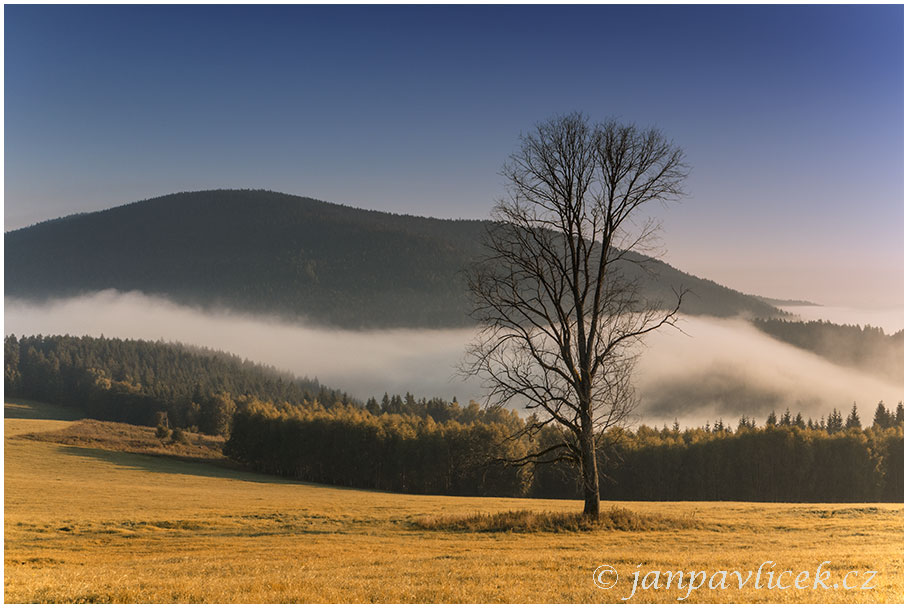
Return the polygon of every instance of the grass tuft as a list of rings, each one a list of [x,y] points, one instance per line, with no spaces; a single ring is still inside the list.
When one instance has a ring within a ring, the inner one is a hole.
[[[528,510],[520,510],[492,513],[479,513],[467,516],[428,516],[415,519],[413,523],[416,528],[423,530],[455,531],[464,532],[512,532],[523,533],[607,530],[634,531],[648,531],[676,529],[701,528],[701,523],[694,518],[686,517],[666,517],[649,514],[641,514],[627,509],[614,506],[601,513],[599,519],[593,519],[581,513],[553,512],[540,512]]]

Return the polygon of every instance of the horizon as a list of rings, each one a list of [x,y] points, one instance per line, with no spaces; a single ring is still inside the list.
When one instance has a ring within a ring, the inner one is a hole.
[[[895,309],[903,310],[903,303],[861,307],[847,306],[810,301],[787,295],[750,293],[738,286],[720,283],[725,287],[732,289],[748,296],[770,300],[788,301],[785,305],[781,304],[774,305],[786,310],[796,308],[804,311],[788,311],[799,315],[812,308],[839,309],[832,320],[829,315],[825,318],[822,312],[806,319],[825,319],[837,323],[865,325],[869,323],[866,319],[878,317],[875,313],[882,313],[883,317],[870,323],[870,325],[883,328],[888,332],[893,332],[896,327],[890,314]],[[64,220],[68,218],[101,213],[119,208],[148,202],[176,195],[211,192],[261,192],[285,195],[348,208],[360,211],[384,213],[401,216],[448,221],[483,222],[490,221],[490,218],[451,218],[417,213],[401,212],[393,212],[377,209],[370,209],[352,204],[334,202],[307,196],[264,188],[213,188],[209,189],[173,192],[96,210],[84,211],[76,211],[66,215],[38,221],[22,227],[5,230],[5,233],[28,229],[49,222]],[[672,267],[701,279],[715,280],[710,277],[701,276],[680,267],[665,257],[656,256],[656,259]],[[902,328],[902,316],[900,316],[900,328]],[[862,317],[867,321],[856,321]]]
[[[660,212],[667,263],[747,293],[858,307],[903,307],[903,86],[901,6],[532,6],[364,7],[342,6],[10,6],[5,7],[6,66],[5,231],[75,213],[96,211],[173,192],[231,188],[261,188],[372,210],[449,219],[485,219],[504,185],[497,173],[523,132],[556,113],[578,110],[597,120],[608,117],[659,128],[684,149],[692,169],[687,199]],[[575,24],[571,38],[535,35],[544,25]],[[603,39],[601,23],[621,23],[621,30]],[[554,77],[572,87],[540,87],[538,83]]]

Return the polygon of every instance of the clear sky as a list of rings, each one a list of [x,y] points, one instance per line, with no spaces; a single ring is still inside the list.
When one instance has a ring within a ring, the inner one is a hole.
[[[176,191],[216,188],[265,188],[368,208],[442,217],[483,218],[504,189],[498,171],[521,131],[554,114],[573,111],[658,127],[685,149],[692,171],[685,202],[662,211],[666,259],[677,267],[747,292],[855,306],[901,306],[903,290],[903,6],[580,6],[433,7],[293,6],[5,6],[5,229],[75,212],[95,210]]]

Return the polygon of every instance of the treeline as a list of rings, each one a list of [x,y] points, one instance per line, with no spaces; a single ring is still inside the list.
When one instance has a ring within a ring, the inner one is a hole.
[[[698,429],[677,433],[640,429],[625,443],[619,443],[608,452],[605,496],[617,500],[707,500],[821,502],[903,501],[903,428],[855,428],[828,434],[827,430],[804,429],[791,425],[741,429],[736,432],[708,432]]]
[[[524,424],[512,410],[481,410],[474,404],[463,410],[456,404],[449,404],[449,411],[455,415],[437,423],[431,416],[386,413],[376,414],[361,408],[349,407],[332,409],[295,407],[280,408],[251,399],[240,407],[234,416],[231,434],[224,448],[225,455],[258,471],[307,481],[389,491],[430,494],[523,496],[527,494],[529,480],[525,470],[490,462],[499,457],[517,454],[518,446],[507,447],[505,440]]]
[[[224,454],[256,470],[313,482],[413,493],[555,497],[578,497],[576,472],[566,463],[513,466],[504,463],[559,441],[559,430],[548,426],[532,441],[518,433],[527,422],[509,409],[485,409],[472,402],[465,406],[438,398],[417,400],[411,393],[368,400],[362,407],[345,394],[323,387],[317,381],[299,380],[225,353],[160,342],[64,336],[5,338],[5,395],[78,407],[90,417],[146,425],[156,425],[228,436]],[[870,426],[863,427],[856,404],[846,416],[837,410],[815,421],[798,413],[770,414],[762,425],[743,415],[735,430],[721,420],[695,429],[641,427],[635,431],[613,430],[603,438],[600,450],[603,498],[638,500],[869,501],[903,501],[903,406],[901,402],[893,411],[879,403]]]
[[[516,425],[520,418],[512,412],[496,408],[487,410],[483,409],[473,401],[469,402],[467,406],[460,406],[455,396],[450,402],[438,397],[429,399],[423,398],[417,400],[409,391],[405,396],[385,394],[380,402],[373,397],[366,401],[365,409],[373,415],[393,414],[424,418],[430,418],[437,423],[455,421],[465,424],[476,422],[506,422]]]
[[[158,412],[166,412],[169,427],[212,434],[226,434],[236,406],[234,399],[240,396],[253,396],[270,402],[295,404],[318,403],[329,405],[352,402],[347,394],[321,386],[317,380],[300,379],[222,352],[162,342],[67,336],[32,336],[19,338],[9,334],[4,343],[5,390],[6,396],[37,400],[77,407],[92,418],[155,426],[159,422]]]
[[[778,339],[817,354],[833,362],[865,370],[889,379],[902,381],[904,366],[904,332],[901,330],[891,335],[886,334],[880,327],[835,324],[828,321],[788,321],[780,319],[757,319],[752,322],[758,329]]]
[[[482,409],[448,404],[449,416],[441,423],[429,415],[390,414],[381,407],[377,414],[358,408],[333,409],[281,408],[257,402],[241,406],[234,416],[231,435],[225,446],[225,455],[256,470],[307,481],[400,492],[576,498],[580,495],[575,470],[567,463],[509,466],[502,463],[539,450],[560,438],[558,430],[548,427],[533,441],[515,435],[525,423],[511,411]],[[838,419],[835,413],[825,418],[825,426],[778,422],[761,426],[744,417],[736,431],[721,423],[693,429],[640,427],[636,432],[614,431],[604,438],[600,447],[603,496],[607,499],[642,500],[839,501],[902,501],[903,457],[902,405],[893,413],[881,405],[887,421],[865,429],[851,424],[827,431],[826,421]]]

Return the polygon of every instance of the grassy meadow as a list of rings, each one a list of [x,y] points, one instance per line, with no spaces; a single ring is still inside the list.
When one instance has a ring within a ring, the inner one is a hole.
[[[66,410],[34,403],[6,403],[4,445],[5,602],[619,602],[632,592],[633,571],[756,571],[765,560],[777,563],[769,570],[810,573],[808,589],[767,590],[766,571],[760,590],[731,576],[729,588],[693,590],[687,600],[696,602],[898,603],[903,599],[903,504],[604,503],[604,511],[634,517],[617,519],[615,526],[526,532],[485,530],[478,514],[512,512],[501,520],[519,531],[528,529],[520,524],[537,512],[581,512],[581,501],[415,496],[320,486],[249,473],[219,465],[207,438],[198,439],[201,453],[153,454],[162,450],[118,426],[95,427]],[[871,590],[832,589],[848,571],[877,571]],[[638,589],[629,602],[674,602],[688,590]],[[594,568],[607,563],[619,573],[618,583],[608,591],[594,585]],[[831,572],[830,589],[811,590],[819,564]],[[105,442],[102,433],[120,434],[121,442]]]

